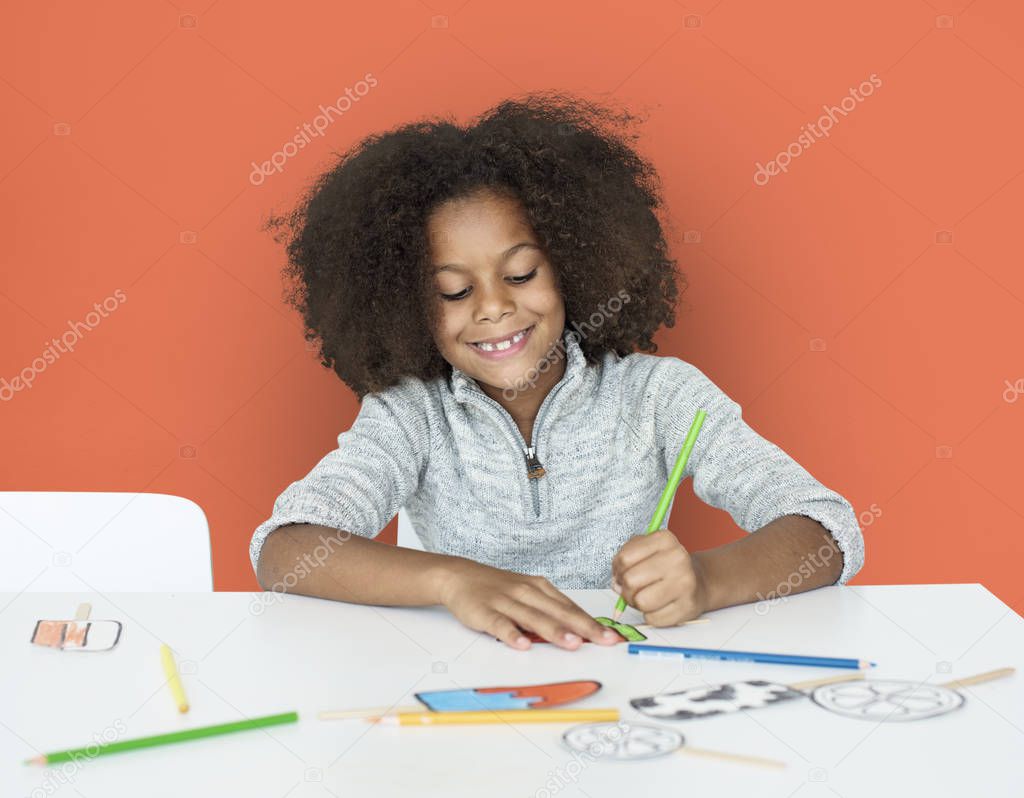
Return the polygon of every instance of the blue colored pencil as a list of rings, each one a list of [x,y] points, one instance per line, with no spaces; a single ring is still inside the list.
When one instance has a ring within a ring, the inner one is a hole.
[[[855,659],[810,656],[693,648],[631,643],[628,647],[628,654],[654,653],[677,654],[687,658],[697,658],[779,664],[855,669],[874,667],[876,663]]]

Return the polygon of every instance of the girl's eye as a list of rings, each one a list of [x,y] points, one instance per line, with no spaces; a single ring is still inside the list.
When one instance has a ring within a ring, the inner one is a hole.
[[[536,266],[532,271],[524,275],[514,276],[507,278],[516,285],[520,285],[524,284],[535,277],[537,273]],[[459,301],[467,296],[471,288],[467,288],[456,294],[441,294],[442,298],[447,301]]]
[[[521,284],[527,282],[534,277],[537,273],[537,268],[535,267],[532,271],[525,275],[517,276],[509,278],[514,281],[516,281],[515,284]]]

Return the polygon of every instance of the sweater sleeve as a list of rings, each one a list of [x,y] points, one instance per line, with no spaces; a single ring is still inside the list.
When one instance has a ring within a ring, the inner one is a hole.
[[[695,366],[675,357],[662,357],[655,368],[648,395],[653,401],[656,439],[664,443],[663,457],[670,472],[697,410],[704,409],[707,414],[690,456],[684,476],[692,477],[694,493],[705,503],[728,512],[738,526],[751,533],[783,515],[803,515],[816,520],[831,533],[843,555],[843,568],[837,584],[845,584],[861,569],[864,557],[863,537],[852,506],[844,497],[824,486],[780,448],[755,432],[742,417],[741,407]]]
[[[277,528],[286,524],[305,523],[321,525],[373,539],[391,520],[418,486],[429,452],[429,429],[424,401],[419,401],[408,380],[401,385],[364,396],[359,412],[349,430],[338,435],[338,447],[325,455],[305,477],[289,485],[275,501],[271,517],[255,529],[250,545],[250,557],[253,568],[257,569],[261,548],[268,535]]]

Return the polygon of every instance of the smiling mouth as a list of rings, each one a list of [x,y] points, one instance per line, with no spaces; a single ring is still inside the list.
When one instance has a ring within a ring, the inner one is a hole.
[[[470,343],[469,345],[483,352],[500,352],[505,351],[520,343],[524,339],[528,336],[534,325],[521,330],[508,337],[499,342],[491,343],[477,342],[479,343]]]

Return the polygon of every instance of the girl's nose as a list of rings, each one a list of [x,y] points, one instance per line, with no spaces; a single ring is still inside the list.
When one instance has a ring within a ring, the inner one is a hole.
[[[515,312],[515,305],[506,287],[502,285],[498,287],[481,286],[476,293],[477,303],[475,310],[476,321],[487,321],[496,322]]]

